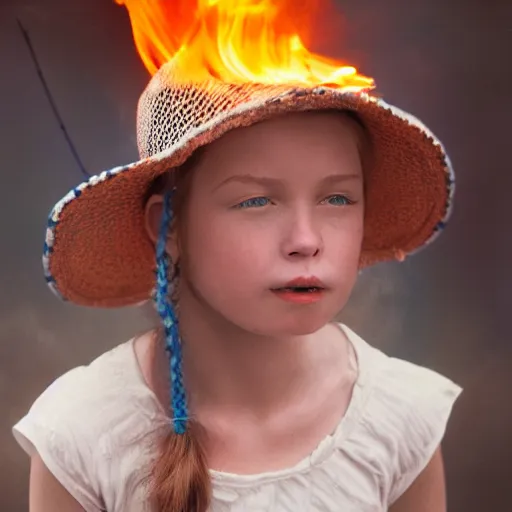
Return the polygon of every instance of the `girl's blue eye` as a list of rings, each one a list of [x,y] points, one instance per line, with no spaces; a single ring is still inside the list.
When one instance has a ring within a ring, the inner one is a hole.
[[[235,206],[238,208],[244,209],[245,208],[255,208],[266,206],[270,204],[270,200],[268,198],[264,197],[254,197],[256,198],[251,198],[246,200],[242,202]]]
[[[328,197],[326,201],[331,205],[336,206],[343,206],[353,204],[353,201],[352,201],[347,197],[343,195],[338,194]]]

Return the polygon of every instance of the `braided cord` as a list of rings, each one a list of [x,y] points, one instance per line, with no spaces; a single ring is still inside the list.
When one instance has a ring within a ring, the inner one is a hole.
[[[172,418],[175,434],[185,434],[188,416],[187,404],[182,372],[182,353],[178,327],[178,320],[169,297],[169,270],[171,263],[166,248],[167,237],[172,217],[171,202],[171,194],[166,194],[164,198],[164,207],[158,240],[156,246],[156,261],[157,265],[155,302],[157,310],[164,326],[166,351],[169,357],[171,384],[171,402],[173,418]]]

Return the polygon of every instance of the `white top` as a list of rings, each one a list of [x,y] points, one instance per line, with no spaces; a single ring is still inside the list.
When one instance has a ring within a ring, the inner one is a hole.
[[[432,371],[386,355],[369,345],[344,325],[344,330],[354,347],[358,362],[358,376],[347,412],[332,435],[326,437],[310,455],[289,469],[254,475],[240,475],[211,471],[214,491],[211,512],[384,512],[411,484],[426,465],[441,441],[453,404],[461,390],[455,383]],[[13,429],[16,439],[29,455],[36,449],[51,472],[88,512],[140,512],[146,510],[142,469],[151,461],[153,433],[168,421],[154,393],[147,387],[138,365],[132,340],[104,354],[89,365],[73,369],[55,381],[36,401],[28,413]]]

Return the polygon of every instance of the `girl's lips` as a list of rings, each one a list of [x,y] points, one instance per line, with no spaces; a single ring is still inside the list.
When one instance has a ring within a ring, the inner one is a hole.
[[[321,280],[314,276],[310,276],[308,277],[297,277],[282,285],[271,290],[276,296],[285,301],[297,304],[311,304],[321,300],[326,291],[326,287]]]
[[[272,290],[273,293],[279,298],[287,302],[298,304],[310,304],[315,303],[321,300],[325,292],[325,289],[319,288],[281,288]]]
[[[325,289],[326,287],[321,280],[314,276],[308,277],[299,277],[295,278],[279,287],[278,289],[291,288],[312,288]]]

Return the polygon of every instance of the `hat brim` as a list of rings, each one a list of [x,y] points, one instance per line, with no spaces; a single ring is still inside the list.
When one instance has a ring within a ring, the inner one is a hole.
[[[361,260],[362,267],[385,261],[401,259],[431,242],[442,230],[450,214],[454,185],[452,166],[442,144],[426,126],[414,117],[380,99],[365,93],[349,93],[326,87],[284,89],[281,85],[274,90],[266,86],[265,95],[243,102],[194,129],[169,149],[131,164],[109,170],[91,178],[72,190],[55,206],[50,214],[44,249],[43,262],[46,279],[53,291],[62,298],[80,305],[99,307],[119,307],[136,304],[149,299],[154,286],[155,249],[145,230],[145,200],[149,187],[158,176],[182,164],[196,149],[217,139],[231,129],[247,126],[286,112],[327,109],[351,110],[358,115],[370,135],[373,151],[372,167],[366,179],[366,205],[364,239]]]

